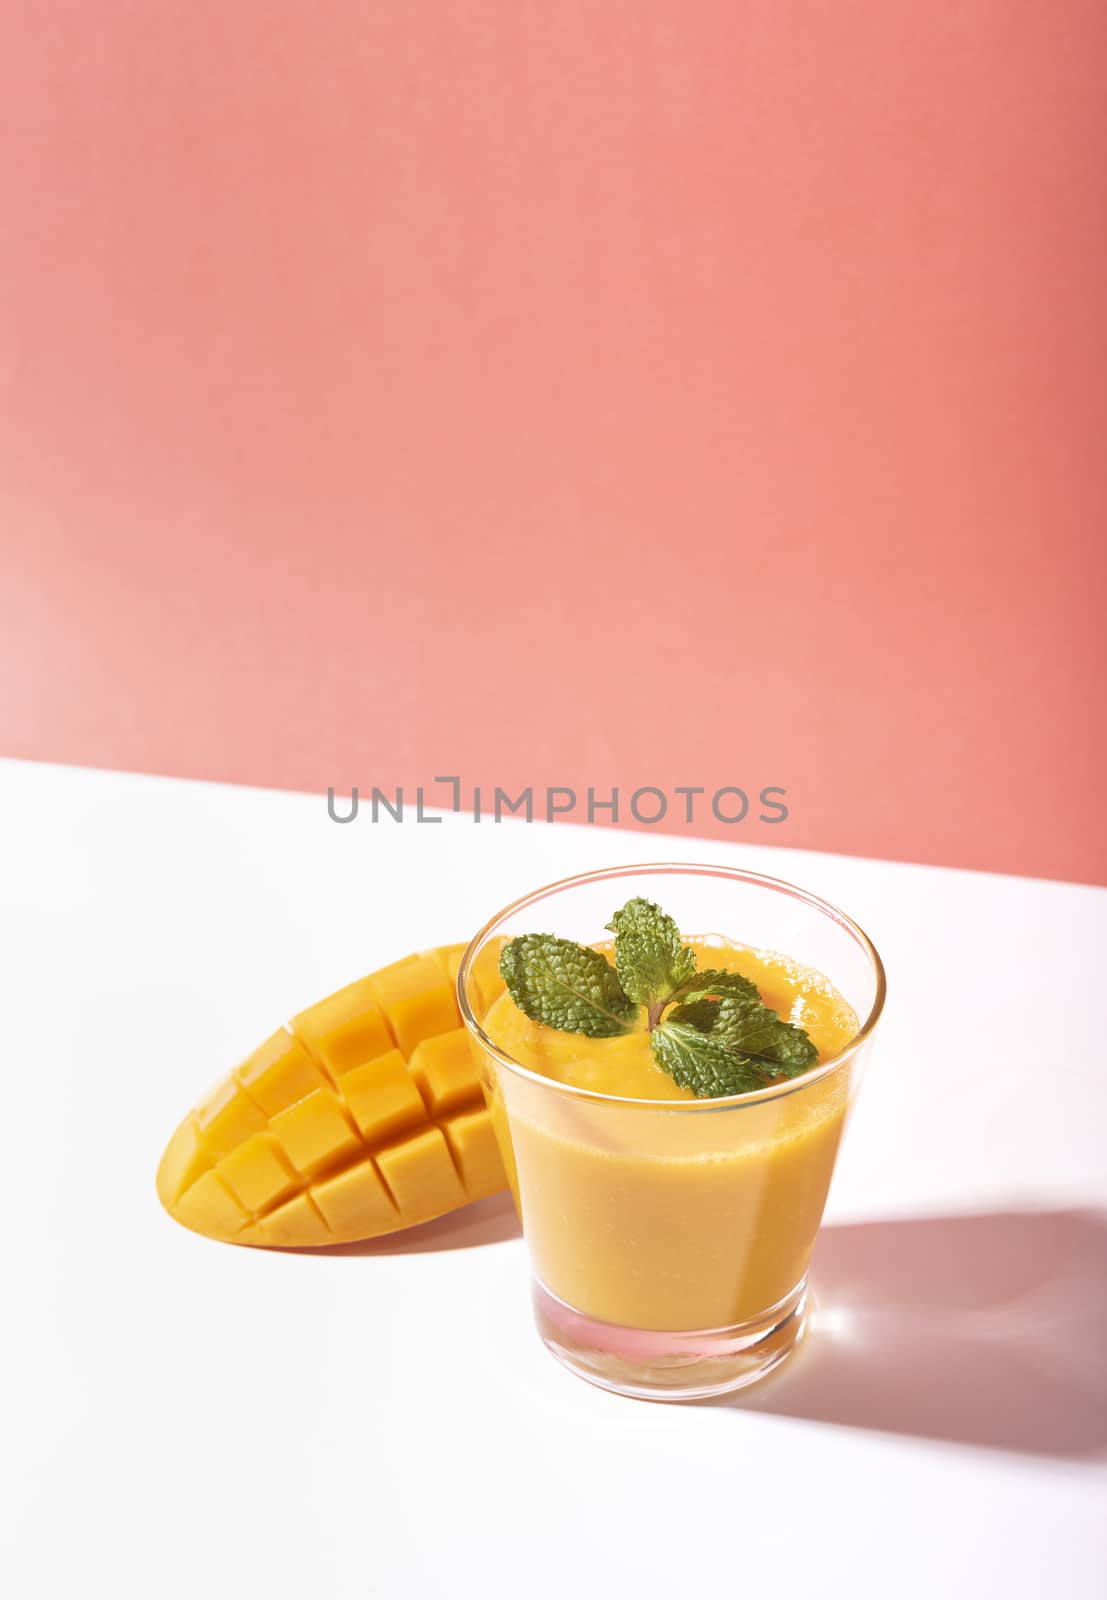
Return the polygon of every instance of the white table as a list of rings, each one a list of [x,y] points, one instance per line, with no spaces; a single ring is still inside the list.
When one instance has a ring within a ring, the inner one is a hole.
[[[106,1594],[120,1600],[514,1596],[722,1594],[1088,1597],[1102,1593],[1106,1420],[1103,1218],[1107,1116],[1103,998],[1107,892],[1088,888],[778,850],[694,843],[564,825],[333,825],[322,798],[0,762],[6,1256],[1,1580],[14,1600]],[[152,1176],[165,1139],[199,1092],[294,1008],[408,950],[462,937],[516,892],[574,869],[661,856],[741,862],[797,879],[848,908],[875,937],[890,969],[891,1002],[833,1191],[816,1267],[820,1310],[796,1362],[746,1399],[683,1407],[621,1401],[569,1377],[541,1348],[531,1328],[524,1247],[502,1198],[370,1249],[290,1256],[216,1245],[174,1226],[157,1206]]]

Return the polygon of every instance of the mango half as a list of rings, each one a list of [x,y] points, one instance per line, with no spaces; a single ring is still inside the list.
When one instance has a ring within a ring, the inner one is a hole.
[[[320,1246],[366,1239],[427,1221],[507,1186],[475,1060],[456,1005],[456,976],[464,944],[413,955],[360,979],[296,1015],[261,1044],[188,1114],[169,1141],[157,1173],[157,1195],[170,1215],[187,1228],[220,1241],[268,1247]],[[502,984],[493,960],[485,963],[483,1005],[489,1004]]]

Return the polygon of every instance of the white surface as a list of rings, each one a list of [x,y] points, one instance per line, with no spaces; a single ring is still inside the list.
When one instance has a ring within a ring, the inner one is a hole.
[[[607,1592],[891,1596],[1102,1594],[1105,1401],[1102,1226],[1086,1208],[1103,1201],[1107,1090],[1102,1039],[1107,892],[1073,886],[575,827],[330,823],[323,799],[0,762],[6,1248],[1,1582],[17,1600],[106,1594],[118,1600],[387,1596],[548,1597]],[[541,1349],[530,1325],[524,1248],[499,1199],[364,1254],[282,1255],[217,1246],[172,1225],[155,1202],[153,1173],[166,1137],[201,1090],[291,1011],[387,959],[465,935],[514,894],[574,869],[661,856],[738,861],[791,877],[844,905],[876,939],[890,970],[891,1002],[827,1211],[817,1327],[794,1365],[746,1401],[676,1408],[618,1400],[569,1377]]]

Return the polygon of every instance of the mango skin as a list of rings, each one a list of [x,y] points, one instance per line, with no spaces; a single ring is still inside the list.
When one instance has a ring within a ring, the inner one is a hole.
[[[376,1237],[427,1221],[508,1186],[483,1094],[479,1068],[457,1008],[455,988],[463,943],[408,957],[358,980],[294,1016],[229,1073],[184,1119],[171,1138],[158,1167],[156,1192],[171,1217],[193,1231],[224,1242],[274,1248],[318,1247]],[[473,981],[484,1006],[503,988],[492,950]]]

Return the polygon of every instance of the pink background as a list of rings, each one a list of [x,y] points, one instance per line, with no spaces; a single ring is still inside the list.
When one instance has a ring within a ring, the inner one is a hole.
[[[784,785],[793,811],[787,827],[714,829],[730,837],[1107,882],[1101,791],[1107,311],[1107,9],[1098,0],[826,3],[809,0],[565,0],[557,5],[505,1],[7,0],[0,53],[0,527],[0,753],[297,788],[418,782],[456,771],[470,784]]]

